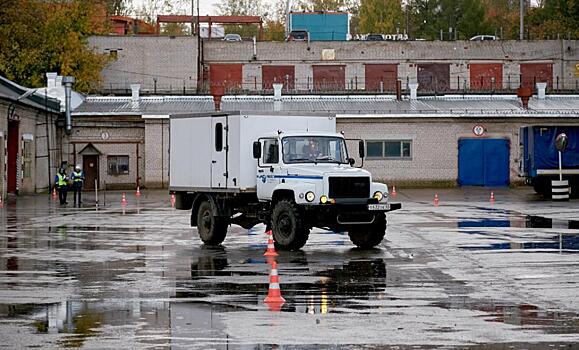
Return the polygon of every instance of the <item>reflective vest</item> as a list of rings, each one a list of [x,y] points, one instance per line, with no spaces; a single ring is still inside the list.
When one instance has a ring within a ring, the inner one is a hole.
[[[84,181],[83,180],[82,175],[82,171],[78,172],[77,174],[77,172],[73,172],[73,176],[74,180],[73,180],[75,183],[80,182]]]
[[[58,176],[58,180],[57,185],[60,186],[67,186],[66,175],[58,173],[57,176]]]

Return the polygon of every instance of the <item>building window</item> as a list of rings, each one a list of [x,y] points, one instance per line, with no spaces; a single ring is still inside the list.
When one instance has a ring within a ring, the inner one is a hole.
[[[215,151],[220,153],[223,149],[223,127],[222,123],[217,123],[215,126]]]
[[[30,140],[25,140],[23,143],[23,155],[22,159],[23,165],[23,178],[31,178],[32,174],[32,150],[33,144]]]
[[[381,140],[379,141],[366,141],[367,157],[369,159],[411,159],[411,150],[412,140]]]
[[[109,175],[125,175],[129,174],[129,156],[107,156],[108,172]]]

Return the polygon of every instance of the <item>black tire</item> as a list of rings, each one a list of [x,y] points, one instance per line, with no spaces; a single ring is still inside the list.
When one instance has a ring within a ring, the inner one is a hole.
[[[297,250],[303,247],[307,241],[309,234],[309,229],[306,227],[301,219],[300,211],[298,207],[292,200],[283,199],[275,204],[272,214],[271,225],[276,248],[284,250]]]
[[[205,245],[218,245],[222,243],[226,236],[228,225],[227,221],[216,216],[212,204],[206,200],[199,205],[197,213],[197,228],[199,236]]]
[[[386,227],[386,218],[384,213],[380,213],[375,215],[375,220],[372,224],[368,225],[358,225],[354,226],[348,230],[348,234],[353,244],[360,248],[365,249],[373,248],[381,243],[385,235]]]

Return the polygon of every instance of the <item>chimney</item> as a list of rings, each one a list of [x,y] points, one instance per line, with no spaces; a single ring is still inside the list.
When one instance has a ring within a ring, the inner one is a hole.
[[[402,100],[401,91],[401,80],[397,80],[396,83],[396,99],[397,101],[401,101]]]
[[[131,91],[132,93],[131,98],[132,96],[132,102],[139,102],[140,98],[140,84],[130,84]]]
[[[408,86],[410,90],[410,98],[411,100],[415,100],[417,99],[417,95],[418,83],[409,83]]]
[[[519,87],[517,90],[517,95],[521,100],[522,106],[524,109],[528,109],[528,102],[530,98],[532,95],[532,89],[529,87]]]
[[[546,95],[546,91],[547,83],[543,83],[536,83],[536,85],[538,93],[538,99],[542,99],[541,100],[545,99]]]
[[[67,134],[71,133],[72,126],[71,113],[71,101],[72,89],[72,85],[75,81],[75,78],[71,76],[65,76],[60,78],[65,87],[65,110],[66,128],[65,130]]]
[[[63,86],[63,76],[57,75],[55,81],[55,87],[59,87]]]
[[[282,92],[283,84],[279,83],[275,83],[273,84],[274,94],[274,101],[281,101],[282,97]]]
[[[220,111],[221,109],[221,101],[225,91],[225,87],[221,84],[217,84],[211,86],[210,90],[213,97],[215,109],[216,111]]]
[[[57,73],[51,72],[50,73],[46,73],[47,81],[47,89],[52,89],[56,87],[56,81]]]

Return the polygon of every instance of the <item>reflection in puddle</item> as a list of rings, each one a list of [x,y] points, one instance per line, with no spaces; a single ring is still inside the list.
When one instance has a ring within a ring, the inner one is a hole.
[[[515,305],[509,304],[491,303],[484,301],[467,299],[463,302],[459,303],[438,302],[431,305],[445,309],[467,309],[481,311],[487,313],[484,317],[486,321],[504,323],[512,325],[520,326],[524,329],[531,329],[540,326],[546,333],[561,334],[573,334],[579,332],[579,323],[577,323],[578,315],[574,313],[566,312],[560,312],[542,309],[534,305],[528,304],[521,304]]]
[[[474,234],[488,236],[496,238],[503,236],[501,231],[493,231],[471,230],[474,228],[496,228],[509,227],[522,228],[545,229],[579,230],[579,221],[569,220],[555,220],[539,216],[527,216],[522,219],[516,218],[509,220],[486,219],[478,220],[462,220],[458,222],[458,227],[465,230],[460,230],[459,232],[472,235]],[[579,232],[575,233],[570,233],[566,232],[553,235],[543,236],[533,241],[527,242],[504,242],[481,245],[460,246],[461,249],[472,250],[524,250],[538,252],[579,253]],[[505,236],[500,239],[504,240]]]

